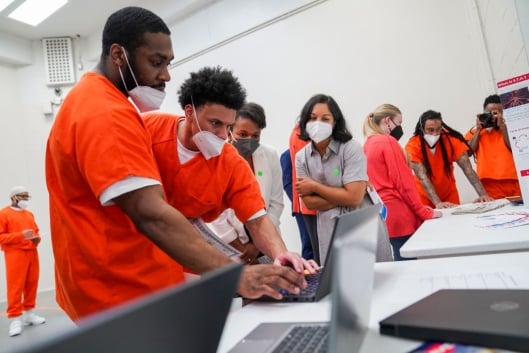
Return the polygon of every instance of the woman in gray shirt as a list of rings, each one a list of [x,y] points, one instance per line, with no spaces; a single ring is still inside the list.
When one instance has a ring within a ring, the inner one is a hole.
[[[366,194],[367,182],[367,170],[366,159],[361,146],[358,142],[352,139],[352,135],[347,129],[344,117],[338,105],[332,97],[323,94],[319,94],[310,98],[303,108],[300,115],[300,139],[311,142],[296,154],[296,169],[297,181],[295,186],[302,201],[309,209],[317,210],[317,225],[308,229],[314,249],[315,260],[320,264],[324,264],[336,216],[350,211],[363,205]]]

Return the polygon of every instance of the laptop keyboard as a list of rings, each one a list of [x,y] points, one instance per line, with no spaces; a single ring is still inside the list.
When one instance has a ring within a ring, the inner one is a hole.
[[[286,336],[281,341],[272,353],[323,353],[327,352],[329,328],[329,325],[300,325],[292,327]]]
[[[302,288],[300,292],[297,296],[303,296],[310,295],[316,292],[317,288],[318,288],[321,275],[322,271],[318,271],[317,273],[313,274],[306,275],[305,278],[307,283],[307,287],[303,289]],[[283,289],[282,288],[279,292],[284,296],[291,296],[295,294],[293,294]]]

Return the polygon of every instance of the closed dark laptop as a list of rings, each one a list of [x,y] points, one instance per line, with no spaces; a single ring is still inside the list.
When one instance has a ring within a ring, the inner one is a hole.
[[[494,290],[490,289],[455,289],[453,290],[440,290],[385,319],[380,322],[380,333],[405,338],[451,342],[529,352],[529,290],[505,289]]]
[[[138,353],[154,352],[159,353],[212,353],[216,352],[224,326],[237,286],[242,267],[240,264],[234,264],[206,274],[199,279],[162,291],[95,315],[81,322],[79,327],[65,334],[37,344],[29,349],[20,351],[26,353],[113,353],[117,352]]]

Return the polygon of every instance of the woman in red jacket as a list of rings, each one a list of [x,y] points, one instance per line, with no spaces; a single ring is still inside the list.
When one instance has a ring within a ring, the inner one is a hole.
[[[366,139],[363,149],[367,159],[367,172],[370,182],[374,187],[387,208],[387,217],[386,221],[395,260],[404,260],[400,255],[400,248],[411,236],[425,220],[442,216],[441,212],[425,206],[421,202],[418,192],[415,186],[415,182],[404,152],[397,141],[402,135],[402,116],[400,111],[396,106],[389,104],[383,104],[377,108],[365,118],[363,132]]]

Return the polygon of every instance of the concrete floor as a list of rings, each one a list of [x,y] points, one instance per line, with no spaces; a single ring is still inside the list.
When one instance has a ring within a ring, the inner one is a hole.
[[[55,301],[55,294],[53,290],[49,292],[43,292],[38,294],[37,305],[35,309],[35,313],[46,318],[46,323],[36,326],[26,326],[20,336],[9,337],[8,333],[9,321],[6,316],[6,302],[0,302],[0,353],[14,353],[24,348],[38,344],[40,342],[48,340],[53,337],[63,333],[68,330],[76,329],[75,324],[69,319],[59,307]]]

